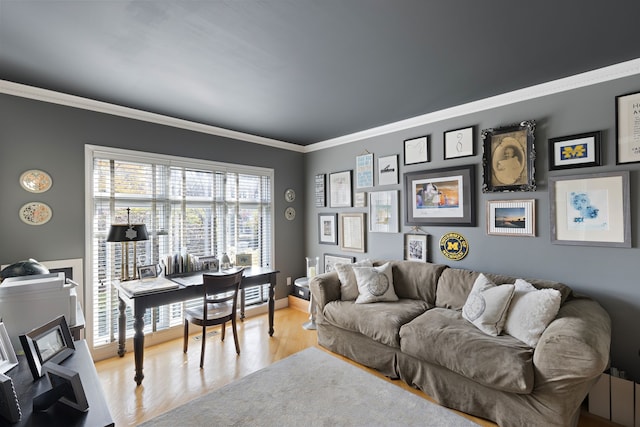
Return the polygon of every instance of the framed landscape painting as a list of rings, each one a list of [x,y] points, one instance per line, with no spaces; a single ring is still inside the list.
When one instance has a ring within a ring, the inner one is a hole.
[[[492,235],[529,237],[535,237],[535,199],[528,200],[499,200],[487,201],[487,234]]]

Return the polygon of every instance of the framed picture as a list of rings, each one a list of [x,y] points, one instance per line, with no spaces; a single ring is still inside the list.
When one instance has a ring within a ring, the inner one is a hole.
[[[373,153],[366,153],[356,157],[356,189],[367,188],[374,186],[373,168]]]
[[[422,262],[427,262],[427,234],[405,234],[405,260],[415,261]]]
[[[314,180],[314,197],[315,207],[326,207],[326,193],[325,189],[326,185],[326,174],[316,174]]]
[[[527,200],[504,200],[500,201],[496,200],[491,201],[487,201],[487,234],[491,235],[535,237],[535,199]]]
[[[444,132],[444,160],[448,159],[471,156],[475,155],[474,127],[469,127],[465,128],[457,129]]]
[[[408,173],[404,174],[405,196],[406,225],[444,225],[475,226],[474,184],[475,180],[475,165],[464,166]]]
[[[18,362],[16,354],[6,329],[4,323],[0,322],[0,373],[5,373],[14,367],[18,365]]]
[[[43,376],[42,365],[48,361],[55,363],[59,363],[69,357],[76,350],[66,320],[64,316],[60,316],[55,319],[42,326],[35,329],[26,334],[19,336],[27,361],[35,381]]]
[[[339,241],[340,249],[344,251],[361,252],[366,252],[365,231],[365,213],[341,213],[339,216]]]
[[[158,274],[159,270],[158,265],[148,265],[144,266],[141,266],[137,267],[138,271],[138,275],[139,279],[156,278]]]
[[[519,124],[493,129],[484,129],[481,134],[483,142],[483,172],[484,180],[482,192],[518,191],[535,191],[534,168],[535,159],[534,138],[535,121],[524,121]]]
[[[240,266],[251,267],[252,265],[252,254],[250,253],[243,253],[241,254],[236,254],[236,259],[235,266]]]
[[[330,254],[324,254],[323,264],[324,266],[324,273],[328,273],[334,271],[335,264],[342,263],[347,264],[355,262],[355,257],[351,256],[334,255]]]
[[[338,172],[330,174],[329,178],[330,182],[330,207],[351,207],[352,189],[352,170]]]
[[[22,415],[18,399],[12,379],[4,374],[0,373],[0,416],[11,423],[16,423],[21,420]]]
[[[354,207],[366,207],[367,205],[367,193],[365,192],[356,192],[355,194],[354,203]]]
[[[549,177],[551,242],[555,244],[619,247],[630,248],[631,243],[629,171],[622,171],[593,174],[556,177]]]
[[[199,257],[199,261],[201,264],[201,269],[204,271],[218,271],[219,269],[219,260],[214,256],[201,256],[203,257]]]
[[[392,190],[388,191],[383,191],[369,192],[369,232],[397,233],[399,231],[398,208],[398,190]]]
[[[640,101],[640,92],[616,96],[616,137],[617,141],[616,148],[616,164],[635,163],[640,161],[640,115],[637,114]]]
[[[378,160],[378,185],[389,185],[398,184],[398,155],[389,155],[391,156],[380,157]]]
[[[327,244],[336,245],[338,244],[337,229],[337,214],[331,213],[318,213],[318,228],[319,244]]]
[[[79,411],[86,412],[89,408],[88,401],[78,372],[68,368],[48,361],[43,368],[45,375],[49,382],[52,389],[61,389],[65,390],[62,397],[58,401]],[[37,400],[39,396],[34,399],[34,411]]]
[[[567,169],[584,167],[597,166],[601,166],[601,131],[585,133],[570,136],[560,137],[549,139],[549,170]]]
[[[429,161],[428,144],[428,136],[429,135],[405,140],[404,143],[404,164],[406,165],[422,163]]]

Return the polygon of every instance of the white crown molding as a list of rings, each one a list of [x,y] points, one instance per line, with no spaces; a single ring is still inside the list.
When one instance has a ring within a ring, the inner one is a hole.
[[[222,128],[198,123],[159,114],[153,113],[81,97],[7,81],[0,79],[0,93],[52,103],[87,110],[144,121],[228,138],[299,152],[304,152],[304,147],[299,145]]]
[[[323,141],[306,146],[305,153],[316,151],[354,142],[365,139],[402,131],[416,127],[495,108],[566,91],[635,75],[640,73],[640,58],[541,84],[464,104],[381,126]]]
[[[134,119],[229,138],[302,153],[307,153],[338,146],[370,138],[397,132],[457,117],[579,88],[640,74],[640,58],[541,84],[418,116],[400,121],[304,146],[203,124],[108,103],[7,81],[0,79],[0,92],[11,95]]]

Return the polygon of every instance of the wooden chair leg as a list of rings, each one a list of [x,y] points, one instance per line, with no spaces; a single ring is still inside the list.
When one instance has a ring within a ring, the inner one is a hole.
[[[189,323],[185,318],[184,323],[184,329],[183,348],[183,352],[186,353],[187,353],[188,347],[188,337]]]
[[[202,336],[201,341],[202,339],[201,353],[200,364],[200,368],[203,368],[205,352],[206,336],[206,326],[203,326],[202,329]]]
[[[224,341],[225,337],[226,327],[226,323],[222,323],[221,328],[221,341]]]
[[[235,344],[236,349],[236,353],[239,355],[240,354],[240,350],[238,337],[236,325],[236,319],[234,316],[232,319],[232,328]]]

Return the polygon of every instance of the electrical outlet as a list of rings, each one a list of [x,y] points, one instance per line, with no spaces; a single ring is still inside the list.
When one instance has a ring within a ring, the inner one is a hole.
[[[292,279],[290,276],[286,278],[286,280],[287,286],[291,286],[292,284]]]

